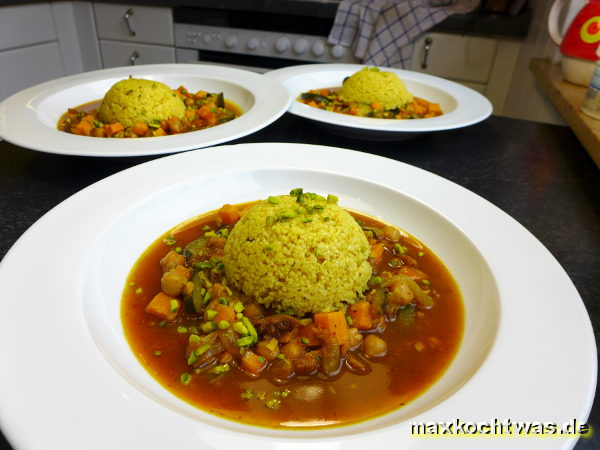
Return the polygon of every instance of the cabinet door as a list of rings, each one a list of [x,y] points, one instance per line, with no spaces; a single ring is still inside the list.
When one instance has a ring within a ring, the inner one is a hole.
[[[172,13],[170,8],[100,3],[95,3],[94,8],[98,35],[99,39],[119,40],[155,44],[174,45],[174,37]]]
[[[5,6],[1,7],[0,16],[0,50],[8,49],[57,40],[57,35],[52,18],[52,11],[49,3],[39,4],[15,6]]]
[[[496,51],[497,43],[496,39],[477,37],[469,37],[440,33],[426,33],[417,40],[415,44],[411,66],[413,70],[459,81],[482,83],[488,83]]]
[[[104,68],[125,66],[130,65],[136,65],[166,63],[175,63],[175,51],[174,47],[126,43],[115,41],[100,41],[100,47]]]
[[[65,75],[61,58],[60,50],[57,42],[48,43],[26,47],[0,52],[0,101],[21,90],[49,80],[61,77]]]

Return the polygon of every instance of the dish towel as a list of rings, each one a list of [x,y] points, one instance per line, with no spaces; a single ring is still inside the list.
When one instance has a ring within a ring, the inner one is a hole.
[[[328,42],[333,45],[339,45],[352,48],[355,57],[368,65],[404,68],[408,69],[412,55],[415,37],[453,14],[463,14],[473,11],[479,4],[481,0],[342,0],[339,4],[333,26],[328,37]],[[448,4],[444,6],[431,6],[439,3]]]

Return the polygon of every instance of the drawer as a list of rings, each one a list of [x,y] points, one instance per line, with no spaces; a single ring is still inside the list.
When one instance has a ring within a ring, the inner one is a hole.
[[[49,3],[36,4],[19,6],[4,6],[0,8],[0,50],[13,48],[57,40],[57,35],[53,20],[52,11]]]
[[[412,70],[447,78],[484,84],[488,82],[496,53],[497,43],[496,39],[477,37],[472,37],[440,33],[426,33],[418,39],[415,43],[411,65]],[[429,51],[426,53],[426,41],[429,37],[431,41]],[[427,67],[423,69],[422,64],[426,59]]]
[[[132,57],[135,65],[169,63],[175,63],[175,51],[174,47],[140,44],[135,44],[116,41],[110,41],[104,40],[100,42],[100,49],[104,68],[132,65]]]
[[[61,77],[65,75],[58,43],[54,42],[36,45],[0,52],[0,101],[21,90],[49,80]]]
[[[100,3],[94,3],[94,11],[98,35],[99,39],[108,39],[157,44],[174,45],[174,36],[172,12],[170,8],[133,5],[128,5]],[[128,22],[132,31],[127,27]]]

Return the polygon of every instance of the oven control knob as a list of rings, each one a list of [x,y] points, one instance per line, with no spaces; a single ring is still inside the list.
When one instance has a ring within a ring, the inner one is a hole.
[[[307,40],[302,38],[297,40],[294,44],[294,50],[298,55],[305,53],[307,50],[309,45]]]
[[[319,40],[314,43],[312,47],[312,51],[315,56],[321,56],[324,54],[325,48],[323,42]]]
[[[252,38],[248,41],[247,46],[249,50],[254,50],[258,48],[260,44],[259,40],[256,38]]]
[[[337,59],[341,58],[344,54],[344,48],[340,45],[334,45],[331,50],[332,56]]]
[[[212,39],[211,35],[207,33],[205,33],[202,37],[202,41],[206,44],[207,44],[211,43]]]
[[[234,35],[227,37],[227,40],[226,38],[225,43],[226,47],[231,48],[235,47],[237,44],[237,37]]]
[[[276,41],[275,46],[276,51],[280,53],[283,53],[288,50],[290,43],[289,39],[285,37],[281,37]]]

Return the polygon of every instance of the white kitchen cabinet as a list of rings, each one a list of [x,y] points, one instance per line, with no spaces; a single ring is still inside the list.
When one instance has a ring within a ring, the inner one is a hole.
[[[103,68],[127,66],[128,65],[136,65],[166,63],[175,63],[175,51],[174,47],[151,45],[137,43],[133,44],[124,42],[101,40],[100,45],[101,52],[103,56]]]
[[[103,67],[111,67],[159,63],[175,63],[174,35],[172,12],[171,8],[121,4],[99,3],[94,3],[94,9]]]
[[[59,77],[65,74],[55,26],[52,16],[52,11],[49,3],[42,3],[19,6],[9,6],[1,8],[0,15],[0,101],[23,89],[48,80]]]
[[[486,96],[493,105],[495,114],[501,114],[508,92],[511,77],[515,67],[520,46],[520,42],[516,40],[504,39],[496,39],[492,37],[464,36],[454,34],[438,33],[425,33],[416,41],[410,66],[411,70],[422,72],[452,80],[476,90]]]

